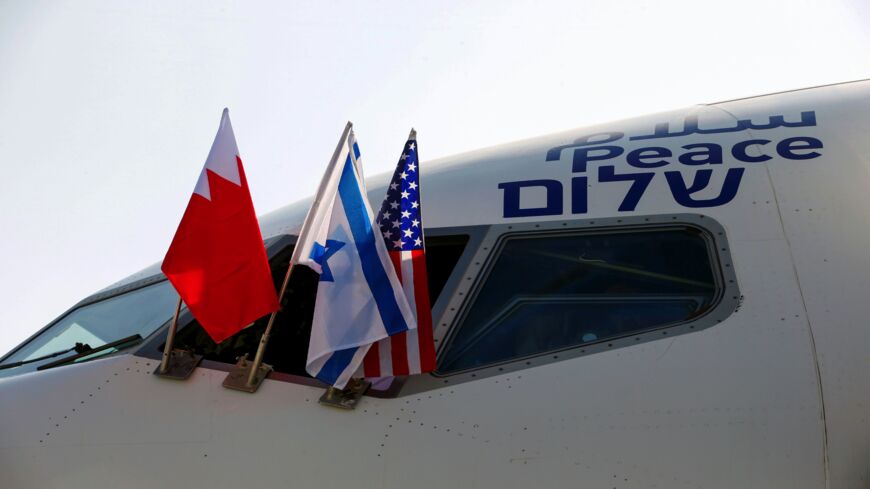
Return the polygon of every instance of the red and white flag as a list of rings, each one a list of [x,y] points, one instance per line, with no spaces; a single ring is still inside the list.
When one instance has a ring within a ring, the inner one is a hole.
[[[227,109],[224,109],[217,134],[180,224],[163,262],[161,269],[175,287],[185,304],[213,340],[218,343],[233,335],[255,320],[278,309],[278,302],[262,238]]]
[[[372,345],[364,360],[364,375],[369,378],[418,374],[435,370],[435,353],[425,254],[420,194],[419,162],[417,152],[416,133],[412,130],[401,156],[387,191],[387,195],[378,214],[377,222],[409,304],[417,320],[417,328],[391,336]]]

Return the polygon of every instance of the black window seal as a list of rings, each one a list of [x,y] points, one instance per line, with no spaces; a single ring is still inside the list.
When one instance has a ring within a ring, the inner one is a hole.
[[[709,216],[699,214],[677,213],[656,215],[501,224],[490,226],[476,253],[470,257],[471,265],[459,279],[460,286],[450,292],[450,300],[443,303],[438,315],[433,312],[437,353],[440,361],[486,280],[506,240],[517,235],[580,234],[587,230],[591,234],[622,231],[631,232],[668,228],[693,228],[698,230],[707,245],[717,289],[711,307],[701,315],[682,322],[670,324],[634,335],[590,344],[578,345],[557,351],[547,352],[456,372],[444,373],[434,372],[430,375],[409,377],[401,394],[406,395],[508,373],[564,360],[706,329],[722,322],[736,310],[741,298],[724,227]]]
[[[425,233],[426,238],[463,235],[468,237],[468,242],[443,288],[438,300],[433,306],[433,328],[437,328],[434,318],[442,310],[446,309],[455,289],[459,287],[462,278],[466,273],[472,258],[476,253],[480,244],[487,234],[490,225],[433,228],[426,228]],[[161,360],[162,350],[161,346],[165,342],[169,324],[168,320],[143,342],[133,354],[139,357],[157,361]],[[316,379],[282,372],[271,372],[267,378],[276,381],[301,385],[327,387],[327,385]],[[289,246],[296,244],[297,235],[281,235],[271,242],[267,240],[267,254],[270,261]],[[407,378],[397,378],[388,389],[383,391],[369,390],[365,396],[379,398],[393,398],[398,397]],[[234,368],[234,364],[205,359],[200,366],[213,370],[229,372]],[[192,315],[185,309],[179,317],[179,330],[191,324],[193,319]],[[269,264],[274,267],[274,263]]]
[[[462,286],[462,282],[467,273],[472,261],[491,226],[487,225],[451,227],[428,229],[424,230],[426,238],[435,237],[463,235],[469,237],[460,257],[457,261],[435,304],[432,304],[432,323],[435,339],[436,352],[440,345],[442,335],[437,334],[438,330],[446,330],[449,324],[440,322],[436,319],[445,315],[451,305],[454,296]]]
[[[171,316],[166,322],[159,327],[143,341],[133,354],[138,357],[155,360],[161,360],[163,350],[162,346],[165,342],[171,320]],[[267,252],[267,257],[270,262],[270,267],[275,265],[271,261],[288,246],[295,244],[297,237],[294,235],[277,235],[264,240],[264,244]],[[194,318],[186,306],[178,317],[178,330],[179,332],[192,324]],[[219,364],[222,362],[210,362],[215,364]],[[166,280],[165,276],[161,275],[159,276]]]
[[[133,281],[117,287],[113,287],[93,294],[81,300],[75,304],[13,348],[0,358],[0,363],[5,362],[7,358],[11,356],[59,322],[70,314],[81,308],[159,283],[167,281],[166,277],[161,273],[157,273]],[[152,340],[157,336],[165,338],[171,316],[170,312],[170,317],[165,323],[158,327],[140,343],[138,347],[122,353],[131,353],[135,354],[146,351]],[[284,247],[282,243],[286,241],[289,236],[279,235],[268,238],[264,241],[269,257]],[[186,324],[190,322],[190,314],[179,316],[179,324]],[[151,358],[151,356],[140,354],[141,357]],[[159,354],[156,359],[160,358]]]
[[[114,288],[91,295],[80,301],[72,306],[15,347],[0,358],[0,364],[24,347],[72,313],[84,307],[92,305],[127,293],[141,289],[166,281],[166,277],[162,274],[155,274],[119,287]],[[162,325],[155,330],[155,333],[163,327]]]

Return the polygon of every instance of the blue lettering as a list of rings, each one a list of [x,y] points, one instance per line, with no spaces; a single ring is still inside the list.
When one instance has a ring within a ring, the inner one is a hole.
[[[745,162],[754,163],[763,162],[771,159],[771,157],[763,154],[759,156],[751,156],[746,153],[748,146],[753,145],[759,145],[759,146],[768,144],[771,141],[763,139],[754,139],[750,140],[744,141],[735,144],[732,150],[732,154],[737,160]]]
[[[777,144],[776,148],[779,155],[784,158],[796,160],[803,160],[815,158],[821,155],[819,152],[813,151],[801,154],[795,153],[795,151],[800,151],[824,148],[822,142],[818,139],[810,137],[793,137],[781,141]]]
[[[727,204],[736,196],[745,168],[731,168],[727,171],[723,186],[718,196],[708,199],[694,199],[691,195],[704,189],[709,185],[713,170],[708,169],[698,170],[691,185],[687,187],[687,185],[679,171],[666,171],[665,176],[675,200],[682,206],[692,208],[713,207]]]
[[[587,163],[591,161],[596,161],[612,159],[622,154],[624,150],[621,146],[600,146],[592,148],[578,148],[574,151],[572,171],[578,173],[587,171]]]
[[[633,182],[618,209],[621,212],[634,210],[643,194],[653,178],[654,173],[650,172],[626,174],[615,174],[615,166],[603,166],[599,168],[599,182],[606,182],[629,181]]]
[[[532,180],[500,183],[497,187],[504,190],[503,211],[503,217],[521,217],[555,215],[559,215],[563,213],[563,191],[562,184],[556,180],[543,180]],[[543,207],[531,208],[521,208],[520,203],[521,189],[532,187],[543,187],[546,192],[546,205]]]
[[[572,200],[572,214],[584,214],[587,212],[588,202],[587,191],[588,181],[587,177],[584,176],[580,177],[574,177],[571,182]]]
[[[699,148],[703,150],[699,151],[688,152],[679,156],[679,162],[686,165],[723,164],[723,155],[721,145],[710,143],[699,143],[697,144],[688,144],[681,147],[688,150]]]
[[[602,133],[597,133],[577,138],[572,144],[562,145],[554,147],[548,150],[546,156],[546,161],[557,161],[561,159],[562,150],[574,148],[572,172],[585,172],[587,168],[587,162],[613,158],[622,154],[624,150],[620,147],[616,146],[604,146],[593,148],[585,148],[585,146],[598,145],[615,141],[624,137],[624,133],[620,132],[606,132]],[[599,154],[592,154],[596,152]]]
[[[638,168],[655,168],[665,166],[670,163],[662,158],[672,157],[672,153],[668,148],[660,147],[647,147],[633,150],[627,154],[626,159],[627,163]],[[643,161],[657,157],[657,161]]]
[[[805,136],[782,139],[750,139],[736,142],[729,146],[710,142],[686,144],[679,147],[648,146],[629,150],[617,144],[627,136],[624,132],[612,131],[589,134],[577,138],[571,143],[553,147],[547,151],[546,161],[560,161],[564,150],[572,150],[572,172],[569,190],[571,214],[584,214],[588,213],[589,185],[591,176],[587,176],[590,163],[605,162],[598,166],[597,181],[602,183],[629,182],[629,187],[618,208],[619,212],[635,211],[655,175],[653,171],[617,173],[617,160],[632,167],[646,170],[662,168],[672,164],[675,157],[680,164],[692,167],[724,165],[724,152],[729,151],[736,161],[753,164],[767,162],[776,157],[793,160],[804,160],[818,158],[824,145],[820,139]],[[710,188],[713,168],[696,169],[685,175],[680,171],[662,171],[675,202],[684,207],[700,208],[721,206],[733,201],[738,191],[746,168],[736,167],[716,171],[724,171],[724,178],[720,189]],[[519,217],[561,215],[565,205],[563,184],[560,180],[542,179],[500,183],[498,187],[504,191],[504,217]],[[800,112],[800,121],[786,121],[785,115],[771,115],[765,120],[742,119],[719,127],[700,127],[697,114],[684,117],[681,130],[671,130],[669,121],[656,124],[653,133],[628,138],[632,140],[667,138],[682,136],[733,133],[774,129],[816,126],[816,116],[814,111]],[[529,206],[529,192],[539,196],[541,191],[545,192],[545,204],[534,207],[522,207],[521,196]],[[699,194],[708,196],[719,193],[711,198],[700,198]]]

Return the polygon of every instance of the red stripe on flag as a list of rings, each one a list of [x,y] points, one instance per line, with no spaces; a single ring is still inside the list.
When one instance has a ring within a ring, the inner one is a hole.
[[[380,360],[380,350],[378,342],[372,344],[363,361],[365,377],[372,378],[382,376],[382,366]],[[390,251],[389,256],[400,283],[402,282],[401,265],[401,252]],[[405,373],[401,375],[407,375],[407,359],[405,358],[404,363],[396,361],[397,349],[394,345],[391,349],[392,365],[392,375],[399,375],[396,371],[396,365],[405,365]],[[403,348],[401,353],[406,356],[407,350]],[[394,341],[396,336],[392,336],[390,341]],[[405,332],[400,334],[404,339]]]
[[[401,269],[401,251],[390,251],[389,255],[395,270],[400,283],[402,283],[403,279]]]
[[[418,339],[420,354],[421,373],[433,371],[436,365],[431,309],[429,298],[428,281],[425,258],[425,251],[416,249],[412,254],[414,277],[414,285],[417,319]]]
[[[390,337],[391,346],[392,376],[404,375],[408,375],[409,371],[407,357],[407,332],[402,332]],[[404,281],[402,274],[401,267],[402,251],[390,251],[389,254],[400,283]]]
[[[409,369],[407,353],[407,332],[403,332],[390,336],[391,346],[392,372],[394,376],[409,375]]]
[[[365,377],[372,378],[381,376],[381,370],[379,354],[379,344],[376,342],[371,345],[369,350],[364,358],[364,373]]]

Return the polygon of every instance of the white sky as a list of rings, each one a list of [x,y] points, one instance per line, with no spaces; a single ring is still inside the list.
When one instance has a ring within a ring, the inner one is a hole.
[[[368,176],[392,169],[410,126],[418,128],[423,160],[602,121],[743,96],[870,77],[870,3],[863,0],[596,1],[388,2],[63,1],[0,0],[0,315],[0,352],[5,352],[85,296],[162,258],[189,198],[217,128],[222,108],[228,106],[256,207],[261,214],[312,194],[346,120],[354,121]]]

